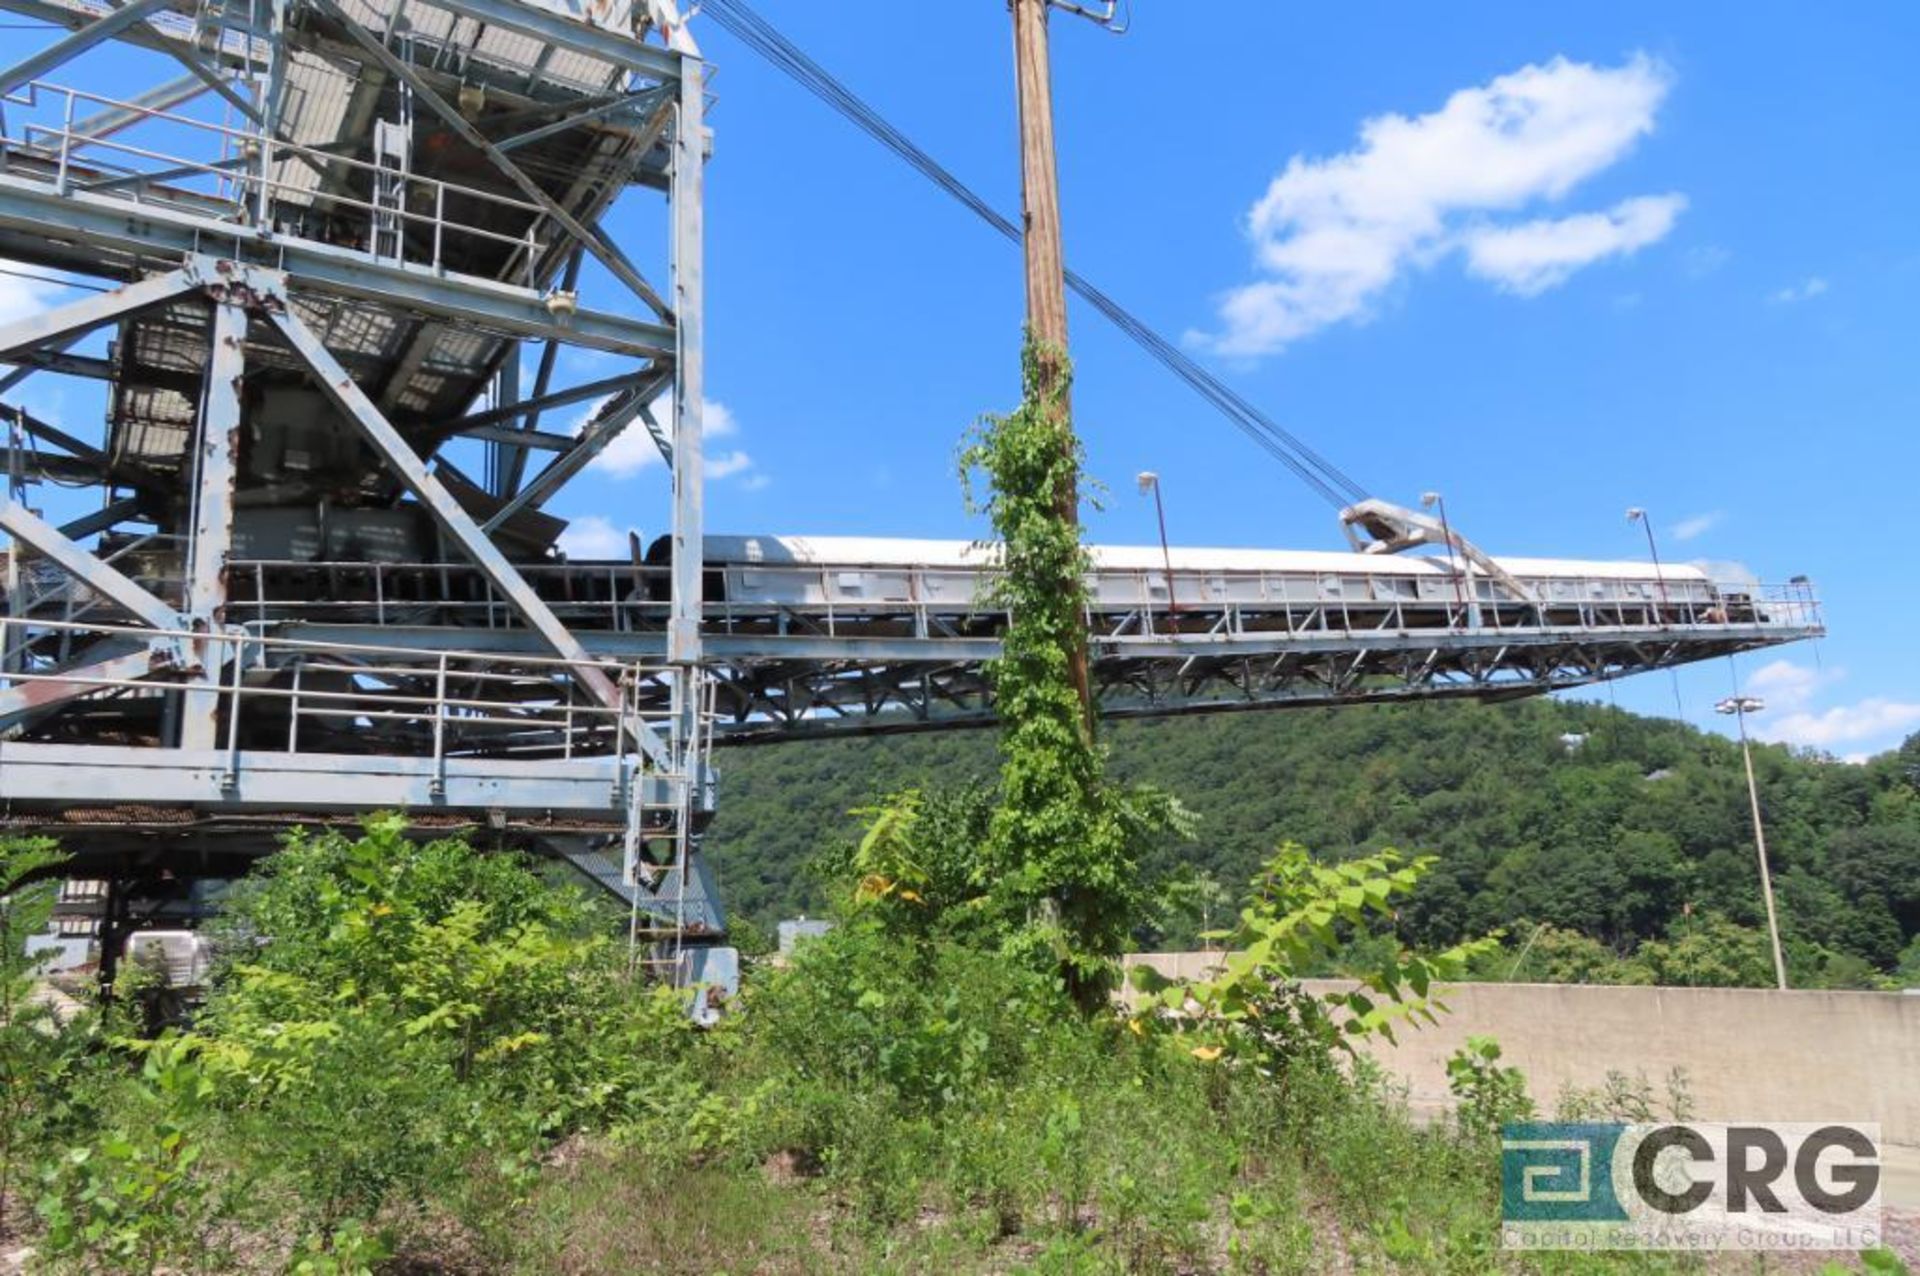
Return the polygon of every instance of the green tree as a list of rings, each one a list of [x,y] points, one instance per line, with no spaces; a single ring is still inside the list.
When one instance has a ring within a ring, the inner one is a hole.
[[[1893,978],[1897,986],[1905,988],[1920,988],[1920,937],[1917,937],[1907,945],[1895,970]]]
[[[1599,941],[1577,931],[1543,924],[1533,927],[1522,926],[1515,929],[1517,948],[1500,952],[1482,970],[1483,977],[1520,982],[1592,984],[1646,984],[1652,978],[1641,964],[1622,960],[1615,951]]]
[[[1022,918],[1004,940],[1010,955],[1056,965],[1077,1003],[1090,1013],[1106,1006],[1115,964],[1143,915],[1146,899],[1138,859],[1150,839],[1180,825],[1179,807],[1160,790],[1113,785],[1104,777],[1105,753],[1098,747],[1070,674],[1071,652],[1084,647],[1087,565],[1074,506],[1082,460],[1065,405],[1070,378],[1063,352],[1041,350],[1030,340],[1024,354],[1025,400],[1012,415],[986,418],[962,452],[961,467],[972,507],[986,513],[1000,545],[992,596],[1010,615],[999,656],[988,669],[1001,726],[1000,792],[983,851],[983,874],[1004,913]],[[983,472],[989,485],[984,502],[974,502],[971,477]],[[1057,372],[1048,390],[1040,373],[1043,359]]]
[[[1775,976],[1767,937],[1763,930],[1740,925],[1716,913],[1684,917],[1670,930],[1668,939],[1644,942],[1635,953],[1636,963],[1645,968],[1654,984],[1670,986],[1731,987],[1761,988],[1774,986]]]
[[[142,1066],[117,1122],[70,1148],[48,1169],[38,1209],[47,1228],[44,1249],[48,1257],[81,1259],[90,1271],[147,1272],[191,1264],[200,1270],[220,1270],[225,1264],[212,1239],[224,1212],[215,1181],[206,1168],[201,1113],[214,1092],[214,1083],[196,1058],[197,1043],[172,1034],[139,1045]]]
[[[1134,858],[1145,891],[1190,865],[1231,883],[1256,873],[1279,832],[1339,859],[1396,844],[1441,857],[1400,911],[1399,927],[1420,945],[1441,946],[1525,919],[1590,936],[1622,956],[1686,929],[1685,906],[1751,927],[1764,926],[1739,747],[1683,724],[1644,718],[1591,703],[1542,699],[1498,705],[1454,701],[1118,722],[1101,729],[1109,785],[1150,784],[1180,793],[1206,835],[1198,847],[1163,833],[1148,836]],[[1909,839],[1920,824],[1920,740],[1859,766],[1771,745],[1755,747],[1783,929],[1789,938],[1861,958],[1887,973],[1920,931],[1910,905]],[[865,740],[845,739],[739,751],[728,761],[728,797],[713,826],[712,845],[730,900],[766,919],[823,909],[821,888],[795,867],[852,833],[845,814],[889,792],[991,782],[996,763],[991,735],[959,732]],[[1559,739],[1570,732],[1586,742],[1571,751]]]

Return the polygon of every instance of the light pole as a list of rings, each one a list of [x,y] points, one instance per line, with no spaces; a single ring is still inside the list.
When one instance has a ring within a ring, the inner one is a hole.
[[[1745,728],[1745,715],[1764,710],[1764,701],[1756,697],[1733,696],[1716,703],[1716,712],[1736,717],[1743,754],[1762,887],[1767,916],[1772,956],[1778,988],[1785,991],[1788,986],[1780,941],[1764,836],[1764,832],[1748,735]]]
[[[1142,471],[1137,476],[1139,494],[1146,495],[1150,490],[1154,498],[1168,592],[1168,612],[1177,615],[1178,609],[1174,588],[1174,583],[1159,476],[1154,471]]]
[[[1476,624],[1471,612],[1478,608],[1468,609],[1462,574],[1456,561],[1454,539],[1451,532],[1443,495],[1436,491],[1426,491],[1420,497],[1422,508],[1438,510],[1446,546],[1450,573],[1453,577],[1457,603],[1469,612],[1468,621],[1470,625]]]
[[[1630,507],[1626,512],[1627,519],[1630,523],[1637,522],[1643,526],[1647,539],[1651,558],[1655,573],[1662,606],[1668,603],[1668,594],[1660,559],[1658,554],[1653,527],[1646,510],[1639,507]]]

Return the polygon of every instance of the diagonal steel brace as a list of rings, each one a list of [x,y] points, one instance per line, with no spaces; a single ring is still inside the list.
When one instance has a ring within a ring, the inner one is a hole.
[[[228,273],[235,282],[245,284],[329,398],[357,426],[379,454],[522,618],[571,667],[575,678],[605,707],[619,711],[626,705],[619,687],[593,662],[590,654],[430,471],[316,335],[287,305],[283,279],[273,278],[273,273],[233,266]],[[666,767],[672,759],[666,744],[648,724],[636,718],[625,723],[654,764]]]
[[[79,335],[122,316],[168,300],[192,288],[195,282],[185,270],[175,270],[118,288],[113,291],[81,299],[55,309],[33,314],[0,328],[0,363],[11,363],[21,353]]]
[[[183,618],[173,608],[114,567],[93,555],[18,503],[8,499],[0,504],[0,528],[29,544],[88,587],[104,595],[156,629],[179,630],[186,628]]]
[[[582,224],[504,152],[485,136],[426,82],[412,66],[391,51],[378,37],[351,18],[334,0],[313,0],[314,6],[338,24],[388,73],[408,85],[416,100],[426,106],[470,146],[477,150],[532,202],[540,208],[663,319],[672,319],[673,311],[624,256],[594,228]]]

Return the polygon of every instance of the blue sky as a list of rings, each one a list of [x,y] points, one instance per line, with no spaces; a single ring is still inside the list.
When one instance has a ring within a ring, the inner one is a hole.
[[[1847,757],[1889,747],[1920,726],[1920,685],[1904,637],[1920,620],[1908,532],[1919,452],[1920,94],[1908,63],[1920,12],[1893,2],[1810,10],[1778,4],[1417,7],[1135,2],[1133,31],[1119,39],[1063,17],[1053,27],[1068,259],[1382,497],[1411,503],[1423,489],[1443,490],[1455,525],[1494,553],[1633,559],[1646,551],[1624,508],[1650,509],[1667,558],[1741,561],[1768,582],[1807,573],[1828,605],[1829,640],[1743,659],[1737,674],[1773,703],[1756,730]],[[1022,287],[1018,252],[718,29],[695,18],[694,29],[716,67],[708,193],[708,393],[723,428],[710,445],[712,529],[947,537],[975,535],[952,472],[956,444],[975,416],[1015,401]],[[1343,543],[1330,509],[1084,307],[1074,309],[1077,420],[1107,507],[1087,517],[1092,540],[1145,543],[1156,533],[1131,476],[1149,467],[1162,475],[1172,538],[1190,544],[1333,548]],[[1017,208],[1016,139],[1006,7],[758,0],[760,11],[998,206]],[[661,530],[665,478],[637,447],[592,470],[553,503],[588,548],[600,532]],[[1723,663],[1683,671],[1677,697],[1687,717],[1708,726],[1734,675]],[[636,193],[614,212],[616,233],[649,246],[663,235],[655,199]],[[1618,685],[1623,707],[1674,714],[1676,688],[1661,675]]]
[[[1906,533],[1920,448],[1920,318],[1920,92],[1903,55],[1920,35],[1920,12],[1892,3],[1810,13],[1783,5],[1472,6],[1466,9],[1218,3],[1199,7],[1138,1],[1130,35],[1055,19],[1056,90],[1068,259],[1190,350],[1378,494],[1408,502],[1437,487],[1465,532],[1496,552],[1628,559],[1646,551],[1624,508],[1647,507],[1669,558],[1737,559],[1771,582],[1808,573],[1828,603],[1829,640],[1742,660],[1739,675],[1776,705],[1755,728],[1846,756],[1889,747],[1920,726],[1920,682],[1905,647],[1917,610]],[[1013,401],[1021,294],[1019,254],[709,23],[700,36],[718,69],[709,191],[710,389],[738,429],[723,445],[750,455],[759,486],[715,484],[713,527],[900,535],[972,535],[951,478],[954,442],[975,414]],[[1073,312],[1077,420],[1108,507],[1088,517],[1093,539],[1150,542],[1153,516],[1130,480],[1143,467],[1163,475],[1172,537],[1193,544],[1336,547],[1336,520],[1307,490],[1083,307]],[[760,11],[997,205],[1017,207],[1015,128],[1004,5],[945,5],[919,19],[900,6],[761,0]],[[1263,269],[1259,251],[1304,229],[1271,212],[1270,187],[1294,163],[1310,178],[1287,189],[1308,230],[1343,229],[1313,207],[1365,188],[1367,122],[1399,115],[1373,177],[1405,180],[1399,204],[1438,216],[1437,230],[1388,234],[1412,242],[1372,288],[1330,269]],[[1260,282],[1293,284],[1292,340],[1225,342],[1224,300]],[[1732,677],[1724,662],[1682,671],[1678,700],[1707,726]],[[1558,119],[1534,145],[1486,145],[1516,102]],[[1621,705],[1674,714],[1673,683],[1661,675],[1619,684]],[[604,498],[586,485],[569,496],[584,513]]]

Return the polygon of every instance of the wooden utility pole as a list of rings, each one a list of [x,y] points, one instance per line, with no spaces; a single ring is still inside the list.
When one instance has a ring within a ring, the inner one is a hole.
[[[1061,447],[1073,459],[1077,451],[1065,381],[1068,344],[1064,267],[1051,94],[1048,27],[1049,0],[1011,0],[1022,159],[1022,216],[1025,265],[1027,338],[1036,346],[1037,372],[1034,394],[1039,404],[1056,403]],[[1069,674],[1081,703],[1085,729],[1091,737],[1094,721],[1085,628],[1077,626],[1068,653]],[[1067,525],[1077,527],[1077,472],[1072,466],[1054,496],[1058,515]]]

